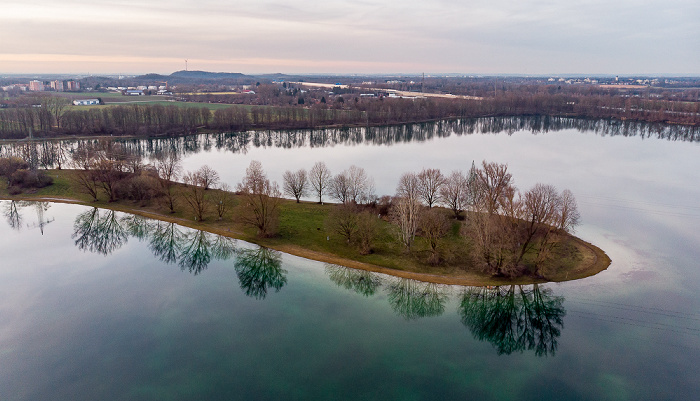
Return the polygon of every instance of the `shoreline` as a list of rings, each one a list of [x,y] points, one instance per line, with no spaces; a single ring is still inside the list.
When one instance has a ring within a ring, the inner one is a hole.
[[[38,196],[10,196],[0,195],[0,200],[15,201],[28,201],[73,204],[112,210],[137,215],[151,219],[173,223],[186,227],[228,237],[262,246],[292,255],[320,262],[331,264],[425,282],[448,285],[479,286],[522,285],[570,281],[593,276],[607,269],[611,265],[611,260],[603,250],[575,236],[570,235],[583,257],[582,266],[577,266],[566,273],[565,278],[539,278],[528,276],[512,278],[495,277],[473,272],[464,272],[458,275],[431,274],[394,269],[358,261],[328,253],[310,250],[293,244],[272,244],[264,239],[252,238],[239,231],[226,230],[179,217],[169,216],[135,207],[130,207],[119,204],[102,204],[97,205],[77,199],[62,197]]]

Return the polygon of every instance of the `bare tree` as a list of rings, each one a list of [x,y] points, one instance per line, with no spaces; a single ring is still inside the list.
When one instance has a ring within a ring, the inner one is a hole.
[[[486,207],[488,213],[493,214],[498,213],[499,209],[502,204],[503,197],[508,193],[508,188],[512,186],[511,182],[512,176],[507,170],[507,164],[500,164],[493,162],[486,162],[485,159],[482,163],[482,168],[477,170],[476,178],[478,191],[478,197],[477,202],[482,202]]]
[[[350,197],[353,202],[358,203],[370,203],[375,196],[374,191],[374,180],[370,177],[367,174],[363,168],[352,165],[347,171],[347,176],[349,181]]]
[[[440,188],[440,192],[439,192],[441,201],[444,205],[452,210],[455,218],[459,217],[461,212],[468,206],[469,202],[468,182],[467,179],[461,171],[453,171],[446,179],[445,183]]]
[[[408,252],[413,244],[423,206],[418,202],[405,197],[395,197],[392,202],[392,208],[390,214],[390,218],[397,226],[399,239],[404,248]]]
[[[258,235],[262,237],[269,237],[276,233],[279,217],[279,206],[281,193],[276,182],[270,182],[265,173],[260,162],[252,161],[250,165],[246,171],[246,175],[238,187],[244,198],[244,208],[240,217],[243,223],[256,227],[258,231]]]
[[[269,181],[265,172],[264,171],[260,162],[253,160],[246,170],[246,174],[242,182],[238,186],[239,190],[243,191],[244,190],[250,193],[257,194],[263,192],[264,188]]]
[[[222,220],[224,215],[229,211],[233,203],[233,200],[231,194],[231,189],[228,184],[224,183],[218,189],[213,195],[213,200],[215,204],[217,213],[219,220]]]
[[[348,203],[335,206],[328,216],[327,223],[329,230],[339,235],[345,239],[347,244],[356,244],[361,255],[366,255],[372,252],[372,247],[377,234],[378,226],[378,219],[375,214],[367,211],[361,212],[360,207],[352,203]]]
[[[319,203],[322,203],[322,199],[323,195],[327,193],[330,182],[332,178],[331,173],[324,162],[316,162],[312,168],[309,173],[309,181],[313,189],[315,194],[318,195]]]
[[[56,123],[57,128],[61,129],[61,124],[62,116],[64,111],[70,104],[70,100],[62,97],[49,95],[43,98],[41,103],[51,115],[54,119]]]
[[[166,199],[171,213],[175,213],[175,201],[177,194],[174,190],[177,181],[182,171],[182,166],[179,156],[174,152],[166,152],[156,155],[155,165],[161,189]]]
[[[201,183],[205,190],[214,187],[218,184],[220,178],[218,173],[213,169],[207,165],[203,165],[197,172],[201,179]]]
[[[428,243],[430,250],[430,255],[427,261],[432,264],[438,264],[441,260],[441,250],[443,239],[449,231],[451,225],[449,219],[440,211],[435,209],[431,209],[422,214],[419,223],[419,227],[423,236]]]
[[[523,216],[526,223],[524,229],[524,236],[518,261],[522,260],[523,256],[535,245],[535,238],[539,241],[541,248],[545,246],[551,234],[558,224],[558,216],[560,208],[560,199],[556,189],[552,185],[538,184],[524,194],[523,199]]]
[[[416,174],[412,173],[406,173],[401,176],[392,206],[391,219],[397,224],[398,228],[399,239],[408,252],[415,238],[422,210],[422,206],[420,202],[420,197],[419,180]]]
[[[354,241],[358,230],[358,219],[357,206],[350,204],[335,205],[328,216],[327,220],[328,228],[333,232],[344,238],[347,244],[349,244]]]
[[[518,274],[521,267],[518,249],[521,238],[519,230],[519,220],[522,216],[522,210],[518,192],[511,184],[511,176],[507,171],[507,166],[495,163],[488,163],[484,161],[482,165],[484,169],[476,169],[472,166],[470,177],[466,179],[468,191],[467,197],[472,199],[472,210],[467,223],[463,228],[463,232],[470,238],[473,249],[473,256],[475,263],[485,271],[496,276],[512,276]]]
[[[300,198],[307,195],[308,191],[308,186],[307,173],[305,169],[301,169],[295,172],[288,170],[283,174],[283,187],[286,194],[295,198],[297,203],[300,203]]]
[[[439,169],[423,169],[419,175],[418,173],[418,182],[421,199],[426,203],[429,208],[440,201],[440,190],[447,180],[440,171]]]
[[[91,196],[94,202],[98,200],[99,181],[97,175],[94,170],[97,160],[97,155],[93,146],[86,144],[79,144],[73,152],[71,156],[71,166],[76,169],[73,179],[83,191]]]
[[[550,258],[553,250],[561,241],[556,238],[560,238],[559,233],[572,233],[579,221],[580,216],[577,207],[576,201],[570,190],[565,190],[555,198],[556,202],[554,214],[544,230],[540,240],[540,244],[536,258],[536,263],[538,267],[541,263]]]
[[[573,194],[570,190],[566,189],[560,194],[560,208],[558,216],[557,228],[568,233],[573,233],[580,220],[580,215],[577,206],[576,200]]]
[[[203,179],[197,171],[193,172],[188,172],[184,175],[183,180],[185,184],[185,189],[183,193],[183,197],[192,210],[195,215],[195,220],[202,221],[208,209],[209,205],[208,199],[205,196],[205,192]]]
[[[358,215],[357,224],[357,231],[356,240],[360,254],[365,255],[370,254],[372,251],[373,245],[376,238],[379,225],[379,220],[375,214],[365,210]]]
[[[518,238],[516,228],[506,217],[499,215],[490,215],[485,208],[483,210],[479,209],[469,215],[468,221],[463,227],[463,234],[469,238],[472,245],[472,256],[476,265],[486,272],[496,276],[511,276],[517,274]]]
[[[400,178],[399,183],[396,190],[396,197],[404,197],[408,198],[412,201],[420,202],[422,198],[422,190],[420,180],[416,174],[412,173],[404,173]]]
[[[345,171],[338,174],[330,180],[328,187],[328,193],[330,197],[342,203],[348,203],[352,200],[351,191],[351,186],[350,179]]]

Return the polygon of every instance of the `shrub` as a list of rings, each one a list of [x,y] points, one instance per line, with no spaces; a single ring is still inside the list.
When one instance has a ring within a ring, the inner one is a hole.
[[[119,180],[115,185],[115,199],[127,199],[144,204],[159,195],[158,182],[155,178],[144,172],[140,174],[130,176]]]
[[[24,169],[25,170],[29,168],[29,164],[21,158],[15,157],[8,157],[4,158],[0,158],[0,175],[4,176],[9,177],[18,170]]]
[[[134,177],[130,179],[127,187],[129,198],[135,201],[144,202],[149,201],[158,195],[158,182],[155,178],[148,175],[142,174]]]
[[[54,179],[43,172],[37,172],[24,169],[18,169],[10,175],[9,180],[10,186],[17,186],[21,188],[42,188],[52,184]]]

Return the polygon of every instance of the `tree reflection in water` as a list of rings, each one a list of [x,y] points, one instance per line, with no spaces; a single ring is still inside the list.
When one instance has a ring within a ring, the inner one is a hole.
[[[325,273],[329,276],[330,280],[340,287],[342,287],[368,297],[374,295],[382,285],[382,280],[380,275],[369,271],[359,269],[355,269],[337,265],[325,264]]]
[[[281,253],[268,248],[236,249],[236,240],[202,231],[180,230],[176,224],[155,221],[132,215],[121,216],[113,211],[93,208],[78,215],[74,222],[73,238],[78,249],[108,255],[126,244],[130,235],[147,242],[150,250],[165,263],[176,264],[196,275],[203,271],[213,259],[226,260],[235,257],[234,265],[241,288],[247,296],[264,300],[271,288],[278,292],[287,282],[287,271],[282,268]],[[555,355],[566,311],[563,307],[564,297],[551,295],[551,289],[542,289],[539,285],[523,286],[512,285],[492,288],[466,287],[462,293],[459,311],[462,322],[478,340],[491,342],[500,355],[533,350],[537,356]],[[397,278],[386,279],[376,273],[327,264],[324,271],[335,284],[368,297],[376,294],[384,285],[391,308],[407,320],[443,315],[448,299],[448,286]],[[21,224],[20,205],[8,203],[4,215],[16,225]]]
[[[133,139],[116,139],[126,150],[134,152],[144,157],[166,151],[185,156],[212,149],[234,153],[247,154],[251,148],[308,148],[329,147],[340,145],[351,146],[362,144],[387,145],[398,143],[423,142],[438,138],[467,135],[504,133],[509,135],[519,131],[528,131],[534,134],[573,129],[583,132],[591,131],[600,136],[617,136],[667,139],[665,140],[695,142],[700,141],[700,128],[694,126],[628,121],[541,116],[522,116],[518,117],[493,117],[441,120],[433,122],[373,127],[312,129],[267,131],[226,132],[165,138]],[[0,156],[24,156],[26,143],[13,143],[0,147]],[[93,139],[62,140],[61,143],[70,149]]]
[[[94,208],[76,216],[74,223],[74,231],[72,237],[79,249],[107,255],[126,244],[130,235],[142,241],[147,241],[150,250],[162,261],[166,263],[177,263],[183,270],[187,270],[196,275],[206,268],[212,259],[227,260],[235,254],[235,240],[203,231],[181,231],[176,224],[151,220],[137,215],[125,214],[121,216],[117,212]]]
[[[128,235],[127,231],[121,223],[113,210],[102,210],[94,208],[78,215],[74,222],[74,232],[72,236],[75,241],[76,246],[81,250],[107,255],[118,249],[128,241]]]
[[[187,270],[196,275],[206,268],[211,260],[212,256],[211,251],[211,242],[208,233],[200,230],[195,232],[191,232],[185,235],[183,243],[181,247],[181,253],[179,259],[179,264],[182,270]]]
[[[512,285],[507,287],[483,288],[470,288],[463,292],[459,310],[464,325],[468,327],[476,339],[489,341],[497,350],[499,355],[533,349],[538,356],[554,355],[557,348],[557,341],[563,327],[563,318],[566,312],[563,306],[564,297],[552,296],[550,289],[542,289],[536,284],[529,288]]]
[[[184,240],[184,233],[178,229],[176,224],[172,223],[159,222],[156,223],[151,234],[149,242],[149,249],[162,261],[169,264],[176,262],[180,253],[180,247]]]
[[[240,283],[241,288],[247,296],[253,297],[257,299],[264,299],[267,295],[268,289],[274,288],[277,293],[286,284],[287,280],[286,276],[287,271],[281,268],[281,256],[280,252],[264,247],[259,247],[255,249],[239,249],[235,263],[235,267]]]
[[[446,303],[449,297],[444,286],[439,284],[422,282],[404,278],[397,279],[388,286],[388,298],[392,308],[396,313],[402,316],[407,320],[411,320],[424,317],[439,316],[444,312]]]
[[[123,216],[120,220],[122,224],[124,224],[127,231],[130,235],[136,238],[140,241],[147,239],[153,230],[153,220],[137,215],[128,214]]]
[[[20,231],[22,226],[22,222],[23,216],[20,214],[19,209],[24,206],[24,205],[17,201],[11,201],[6,204],[3,213],[10,227],[15,230]]]

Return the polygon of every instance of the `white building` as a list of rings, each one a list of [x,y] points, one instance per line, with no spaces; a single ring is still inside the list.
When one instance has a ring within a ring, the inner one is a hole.
[[[101,100],[97,99],[83,99],[79,100],[74,100],[73,103],[76,106],[78,106],[99,105]]]

